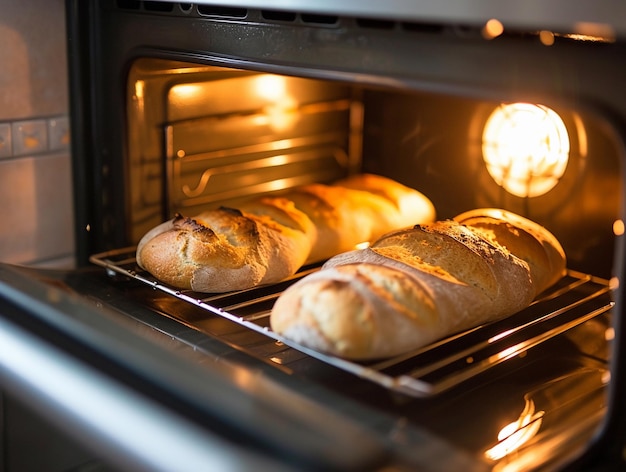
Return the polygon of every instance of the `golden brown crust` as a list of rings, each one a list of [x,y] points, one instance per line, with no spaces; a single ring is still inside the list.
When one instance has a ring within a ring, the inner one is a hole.
[[[417,191],[385,177],[369,174],[357,174],[332,185],[312,184],[291,190],[283,196],[294,202],[295,206],[310,218],[317,230],[317,235],[308,262],[315,262],[327,259],[339,253],[354,249],[361,244],[373,242],[387,232],[404,227],[433,221],[435,217],[434,206],[427,197]]]
[[[526,230],[530,225],[515,215],[503,213],[505,220],[489,221],[490,233],[485,232],[482,213],[479,220],[472,218],[467,220],[477,224],[477,228],[454,221],[440,221],[390,233],[382,237],[369,248],[342,253],[328,260],[319,272],[303,279],[286,290],[274,305],[270,320],[272,329],[286,337],[307,346],[335,355],[358,360],[385,357],[418,348],[444,336],[510,315],[528,306],[537,293],[537,286],[561,276],[564,257],[551,264],[543,253],[542,242],[549,241],[554,253],[561,254],[552,237],[545,229]],[[508,249],[515,241],[520,257]],[[533,273],[525,257],[538,265]],[[405,286],[380,280],[404,280]],[[536,281],[537,273],[542,274],[540,281]]]
[[[319,261],[350,248],[350,244],[357,244],[361,236],[355,234],[356,243],[351,240],[345,241],[345,235],[349,224],[346,219],[346,210],[341,206],[346,204],[342,189],[335,189],[325,185],[317,184],[312,184],[289,191],[284,197],[292,202],[297,209],[307,215],[315,228],[315,237],[311,251],[307,258],[309,262]]]
[[[360,173],[336,182],[336,185],[351,189],[364,191],[381,197],[393,205],[394,209],[387,214],[389,221],[389,230],[399,229],[415,225],[434,221],[436,217],[436,212],[433,204],[425,195],[392,179],[378,175],[366,173]],[[376,239],[387,231],[378,234]]]
[[[200,214],[194,219],[178,217],[159,226],[144,236],[137,249],[137,261],[139,265],[163,282],[177,287],[202,292],[221,292],[245,289],[261,284],[277,282],[294,273],[302,264],[310,247],[310,241],[304,233],[275,223],[268,225],[263,222],[263,218],[237,210],[221,208]]]
[[[555,283],[563,276],[566,266],[566,258],[565,253],[557,238],[544,227],[533,221],[516,214],[504,210],[491,208],[484,208],[466,212],[456,216],[455,220],[477,232],[484,238],[502,246],[521,259],[528,263],[536,293],[540,293]]]
[[[238,209],[224,208],[208,211],[193,218],[178,218],[160,225],[148,232],[139,243],[137,253],[138,264],[160,280],[176,287],[206,292],[214,292],[238,290],[279,281],[293,274],[304,263],[321,261],[339,253],[353,249],[361,243],[372,241],[384,233],[397,228],[406,216],[398,210],[400,203],[374,192],[335,185],[313,184],[290,190],[281,195],[260,197],[241,204]],[[428,221],[433,217],[433,213],[420,208],[432,208],[432,204],[421,193],[399,185],[395,191],[399,196],[410,196],[418,201],[425,201],[419,209],[407,207],[411,220]],[[360,182],[375,182],[378,186],[391,180],[369,176],[355,176],[349,180],[356,185]]]
[[[418,280],[393,268],[371,264],[356,264],[342,266],[318,272],[297,283],[306,287],[300,292],[295,284],[295,290],[286,291],[277,301],[272,316],[272,328],[292,340],[320,351],[333,353],[339,356],[354,359],[370,359],[375,352],[377,357],[392,356],[411,349],[415,342],[415,333],[427,333],[423,327],[436,326],[437,320],[435,301],[428,289]],[[294,323],[291,313],[297,313],[298,321]]]

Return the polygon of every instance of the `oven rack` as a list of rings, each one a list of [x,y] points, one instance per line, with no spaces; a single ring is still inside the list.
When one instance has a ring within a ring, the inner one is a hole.
[[[90,261],[94,264],[105,268],[110,276],[121,275],[138,281],[175,299],[202,308],[208,317],[220,317],[233,322],[252,332],[261,333],[269,346],[259,347],[257,342],[254,349],[237,346],[277,365],[284,365],[307,356],[311,357],[349,373],[376,383],[390,390],[416,397],[429,397],[437,395],[485,372],[512,358],[524,356],[530,349],[610,310],[613,306],[609,281],[591,275],[569,270],[559,282],[542,294],[527,308],[505,319],[461,332],[411,352],[376,362],[355,362],[318,352],[284,338],[271,330],[268,322],[272,304],[287,287],[308,274],[319,270],[319,266],[305,267],[293,276],[279,283],[241,291],[218,294],[201,293],[176,289],[160,282],[136,264],[135,246],[105,252],[91,256]],[[205,329],[206,323],[179,318],[175,310],[170,310],[166,316],[216,337],[215,331]],[[229,339],[223,339],[230,345],[238,343]]]

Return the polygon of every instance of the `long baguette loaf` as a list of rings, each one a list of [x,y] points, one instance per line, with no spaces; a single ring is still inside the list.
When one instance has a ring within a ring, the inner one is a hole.
[[[144,235],[137,247],[137,264],[158,279],[175,287],[202,292],[222,292],[246,289],[262,284],[274,283],[294,274],[304,263],[320,261],[342,252],[353,249],[360,243],[373,241],[382,234],[395,229],[434,220],[435,214],[433,205],[423,194],[390,179],[369,174],[361,174],[345,180],[351,186],[312,184],[288,191],[281,195],[256,198],[244,203],[237,209],[222,208],[208,211],[191,218],[178,217],[157,226]],[[387,195],[382,189],[387,188]]]
[[[528,305],[538,293],[562,276],[565,265],[565,256],[559,243],[547,230],[522,217],[508,213],[477,210],[471,215],[460,218],[469,222],[480,215],[480,224],[477,228],[454,221],[442,221],[392,233],[382,237],[369,248],[341,254],[330,259],[320,271],[306,277],[287,289],[274,304],[270,319],[272,329],[286,338],[320,351],[346,358],[361,360],[389,357],[421,347],[447,335],[508,316]]]

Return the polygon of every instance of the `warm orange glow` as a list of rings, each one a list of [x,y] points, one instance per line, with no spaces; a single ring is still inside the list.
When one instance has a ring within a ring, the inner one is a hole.
[[[614,328],[610,327],[605,330],[605,340],[607,341],[611,341],[614,339],[615,335]]]
[[[172,100],[176,101],[180,100],[183,101],[202,93],[202,86],[197,84],[180,84],[175,86],[171,88]]]
[[[625,228],[624,221],[620,219],[616,220],[613,224],[613,231],[616,236],[620,236],[624,234]]]
[[[616,33],[612,26],[607,24],[590,22],[580,22],[575,24],[573,33],[565,35],[567,38],[581,41],[604,42],[614,42],[616,37]]]
[[[483,157],[489,173],[496,182],[513,195],[524,197],[532,197],[544,194],[553,188],[565,172],[569,156],[570,146],[567,129],[559,116],[552,110],[544,106],[525,103],[501,104],[493,112],[485,124],[482,143]]]
[[[135,95],[137,99],[143,99],[145,86],[145,82],[143,80],[139,80],[135,82]]]
[[[254,82],[255,92],[258,96],[272,102],[279,101],[285,97],[286,93],[286,79],[280,76],[264,74],[266,75],[261,75],[255,78]]]
[[[546,45],[547,46],[551,46],[554,44],[555,40],[555,36],[553,32],[544,30],[539,33],[539,38],[542,44]]]
[[[498,443],[484,453],[488,459],[494,460],[498,460],[517,450],[525,444],[536,435],[541,426],[544,413],[543,411],[535,412],[535,406],[532,400],[527,399],[525,405],[524,409],[518,419],[504,426],[498,434]]]
[[[287,81],[285,77],[266,74],[256,78],[254,84],[256,94],[267,101],[268,103],[264,108],[264,115],[260,118],[275,131],[283,131],[292,127],[297,120],[297,115],[295,112],[297,105],[294,99],[289,94],[287,88]]]
[[[292,128],[298,118],[298,116],[295,111],[295,105],[292,99],[286,97],[282,102],[267,106],[264,110],[269,126],[275,131],[283,131]]]
[[[487,39],[492,39],[497,37],[501,35],[504,31],[503,24],[499,20],[495,19],[489,19],[486,23],[482,30],[483,37]]]

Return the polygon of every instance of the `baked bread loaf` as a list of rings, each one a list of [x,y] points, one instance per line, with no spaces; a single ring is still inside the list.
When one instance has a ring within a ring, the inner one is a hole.
[[[256,198],[242,204],[236,209],[221,208],[207,211],[190,219],[179,216],[154,228],[144,235],[137,247],[137,264],[163,282],[178,288],[204,292],[222,292],[247,289],[262,284],[275,283],[294,274],[303,264],[321,261],[339,253],[353,249],[362,243],[369,243],[385,233],[402,227],[434,220],[435,214],[433,205],[423,194],[390,179],[369,174],[361,174],[346,180],[352,186],[313,184],[290,190],[279,195]],[[386,193],[380,189],[387,185]]]
[[[325,260],[339,253],[354,249],[359,244],[372,242],[387,232],[421,223],[433,221],[435,217],[434,205],[422,194],[391,179],[371,174],[359,174],[331,185],[313,184],[297,188],[286,193],[284,197],[293,202],[296,208],[306,214],[312,221],[316,231],[312,249],[307,259],[309,263]]]
[[[200,292],[222,292],[245,289],[261,284],[275,283],[293,274],[304,262],[311,248],[310,229],[310,221],[287,201],[275,199],[272,206],[269,201],[257,203],[258,215],[239,210],[223,208],[205,212],[192,219],[178,215],[172,220],[161,224],[147,233],[138,244],[136,256],[138,265],[148,271],[158,279],[177,288],[188,289]]]
[[[493,243],[502,247],[523,260],[528,264],[535,289],[537,294],[551,286],[562,277],[565,270],[566,256],[557,238],[538,223],[502,209],[490,208],[481,208],[462,213],[454,218],[458,222],[470,227],[484,238]]]
[[[317,350],[341,357],[358,360],[385,358],[416,349],[447,335],[508,316],[528,306],[538,293],[562,276],[565,265],[565,255],[558,241],[544,228],[518,215],[492,210],[478,210],[474,213],[459,216],[466,223],[450,220],[417,226],[385,235],[368,248],[343,253],[328,260],[321,270],[300,280],[283,292],[274,305],[270,318],[272,329],[283,337]],[[475,228],[470,223],[475,221],[479,223]]]
[[[391,230],[403,228],[426,222],[431,222],[435,220],[436,212],[432,202],[421,193],[394,180],[379,175],[363,173],[365,174],[356,174],[335,183],[335,185],[350,189],[364,191],[382,198],[391,203],[393,207],[385,216],[387,220],[387,225]],[[380,226],[374,240],[390,230],[381,232]]]

